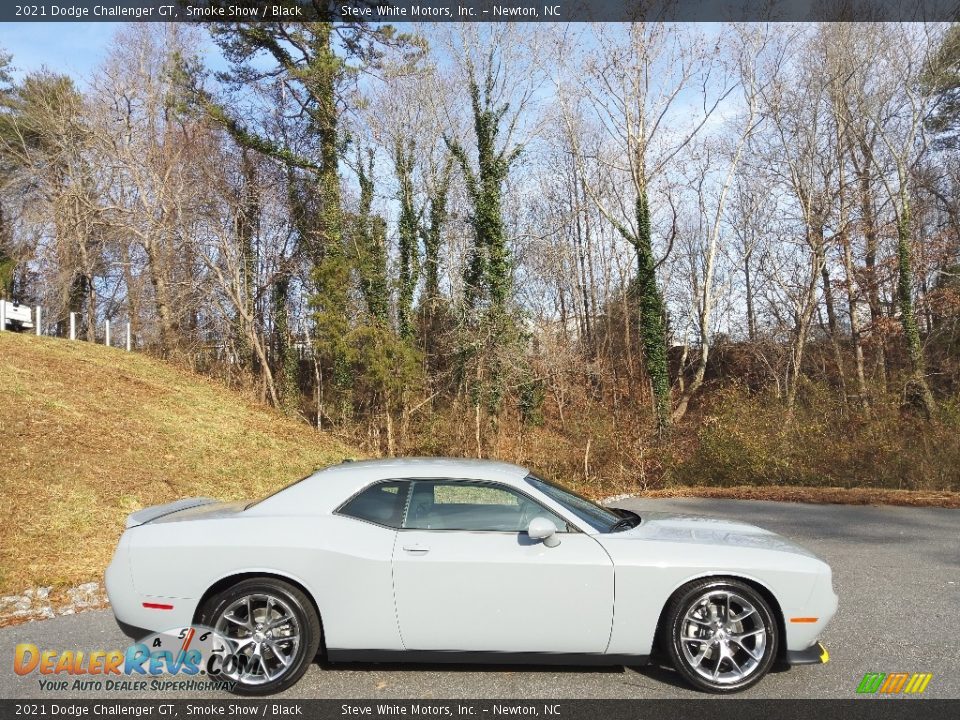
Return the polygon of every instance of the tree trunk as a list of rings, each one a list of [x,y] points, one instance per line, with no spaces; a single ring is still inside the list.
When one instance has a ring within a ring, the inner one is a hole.
[[[753,281],[751,269],[752,250],[746,253],[744,257],[744,267],[745,283],[748,335],[750,342],[755,342],[757,338],[756,319],[754,305]]]
[[[164,268],[157,251],[156,244],[152,237],[148,237],[144,243],[144,248],[148,261],[149,278],[154,291],[155,302],[160,340],[160,347],[162,355],[168,355],[173,351],[175,344],[175,335],[170,310],[170,295]]]
[[[297,379],[297,359],[294,355],[290,340],[289,314],[288,307],[290,277],[288,273],[284,273],[275,280],[272,291],[274,337],[273,376],[280,404],[285,409],[290,409],[298,392]]]
[[[593,348],[592,308],[588,291],[586,251],[585,245],[589,238],[590,229],[588,224],[584,227],[585,220],[582,216],[585,209],[580,203],[579,190],[576,174],[576,164],[572,168],[572,188],[573,196],[571,209],[574,213],[575,221],[574,243],[575,247],[577,271],[575,274],[583,308],[582,346],[592,354]]]
[[[126,289],[127,318],[130,325],[131,342],[135,343],[139,332],[140,288],[136,278],[134,277],[128,243],[122,241],[118,243],[119,247],[124,281]]]
[[[817,294],[816,290],[824,261],[824,250],[822,238],[822,228],[819,234],[814,234],[811,227],[807,229],[809,234],[808,241],[811,246],[811,265],[804,298],[797,315],[790,364],[791,375],[787,384],[786,405],[788,416],[792,417],[798,389],[805,346],[813,316],[817,303]]]
[[[897,222],[897,248],[899,264],[899,273],[897,287],[897,297],[901,315],[901,320],[911,364],[911,377],[907,389],[910,400],[918,403],[927,419],[931,418],[936,410],[936,404],[926,380],[925,360],[916,318],[912,294],[913,290],[910,200],[906,190],[901,189],[901,209]]]
[[[828,328],[843,399],[845,405],[847,401],[846,373],[840,344],[831,277],[827,264],[824,262],[821,269],[822,284],[828,324]]]
[[[845,232],[841,237],[841,242],[843,258],[845,290],[847,295],[851,332],[851,339],[853,347],[855,360],[855,370],[860,407],[869,415],[870,408],[865,374],[864,359],[861,337],[861,328],[859,314],[853,281],[855,272],[849,237]]]
[[[241,364],[250,368],[254,367],[256,355],[249,342],[250,335],[256,332],[254,311],[257,270],[257,259],[254,244],[260,217],[260,205],[257,184],[257,171],[249,150],[243,149],[241,157],[242,183],[239,194],[235,228],[240,256],[241,292],[240,296],[245,310],[237,317],[240,324],[245,324],[244,317],[250,318],[254,327],[246,328],[241,327],[237,336]]]
[[[418,214],[415,205],[413,181],[415,146],[412,139],[406,143],[398,141],[394,149],[394,161],[399,189],[398,198],[400,205],[398,225],[398,276],[397,315],[400,336],[410,344],[414,341],[413,301],[418,278],[417,244],[420,233]]]
[[[878,336],[877,348],[878,352],[877,364],[883,389],[887,389],[887,363],[886,342],[879,329],[883,315],[876,264],[877,257],[878,235],[876,226],[875,205],[869,170],[872,150],[865,142],[860,142],[862,157],[859,162],[854,154],[854,167],[857,171],[865,248],[865,269],[868,305],[870,310],[872,331]]]

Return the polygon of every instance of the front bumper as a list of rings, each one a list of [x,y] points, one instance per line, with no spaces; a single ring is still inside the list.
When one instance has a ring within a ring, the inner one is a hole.
[[[792,666],[803,665],[826,664],[830,659],[829,653],[823,644],[818,641],[808,648],[804,650],[796,651],[786,651],[785,660],[787,664]]]

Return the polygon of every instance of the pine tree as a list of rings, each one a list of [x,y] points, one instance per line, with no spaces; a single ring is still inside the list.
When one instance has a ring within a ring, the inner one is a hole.
[[[937,144],[944,148],[956,148],[960,143],[960,23],[955,23],[947,31],[940,46],[934,54],[921,78],[922,83],[926,94],[937,99],[937,107],[927,120],[927,126],[937,137]]]
[[[344,419],[350,414],[352,377],[346,337],[350,329],[351,254],[346,247],[339,164],[344,145],[339,126],[339,100],[342,86],[358,68],[348,68],[347,59],[355,59],[361,68],[378,64],[384,45],[406,46],[409,36],[396,34],[391,26],[372,27],[364,23],[320,22],[292,23],[234,23],[215,26],[211,31],[232,67],[222,78],[238,88],[280,80],[291,98],[276,98],[281,115],[286,102],[296,108],[296,126],[276,136],[269,136],[257,123],[240,117],[194,85],[195,95],[211,117],[227,129],[240,144],[284,164],[293,183],[290,193],[301,250],[310,263],[315,290],[311,300],[314,311],[318,348],[333,379],[335,416]],[[263,64],[263,56],[271,58],[272,64]]]

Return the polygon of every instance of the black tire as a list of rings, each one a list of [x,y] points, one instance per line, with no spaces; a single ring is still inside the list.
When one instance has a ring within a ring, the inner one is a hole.
[[[231,692],[239,695],[258,696],[274,694],[293,686],[304,674],[317,654],[321,640],[321,629],[320,620],[309,598],[298,588],[286,582],[271,578],[251,578],[240,582],[213,596],[205,603],[201,613],[201,624],[217,629],[221,626],[224,614],[239,601],[249,597],[257,598],[270,597],[283,604],[291,617],[295,619],[299,638],[294,651],[292,642],[287,644],[292,660],[285,668],[277,667],[277,677],[256,682],[245,682],[239,674],[233,677],[223,673],[214,675],[212,679],[234,683]],[[269,648],[266,653],[268,659],[273,657]],[[283,640],[276,640],[279,645]]]
[[[689,583],[676,592],[667,606],[663,643],[674,667],[690,685],[702,691],[717,694],[728,694],[742,691],[758,683],[775,663],[780,639],[778,625],[774,612],[761,594],[744,582],[733,579],[708,579]],[[724,593],[729,604],[723,607]]]

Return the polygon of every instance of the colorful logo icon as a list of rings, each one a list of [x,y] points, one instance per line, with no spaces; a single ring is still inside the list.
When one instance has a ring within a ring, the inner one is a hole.
[[[887,695],[906,694],[920,694],[924,692],[934,676],[929,673],[912,673],[901,672],[897,673],[865,673],[855,692],[862,694],[883,694]]]

